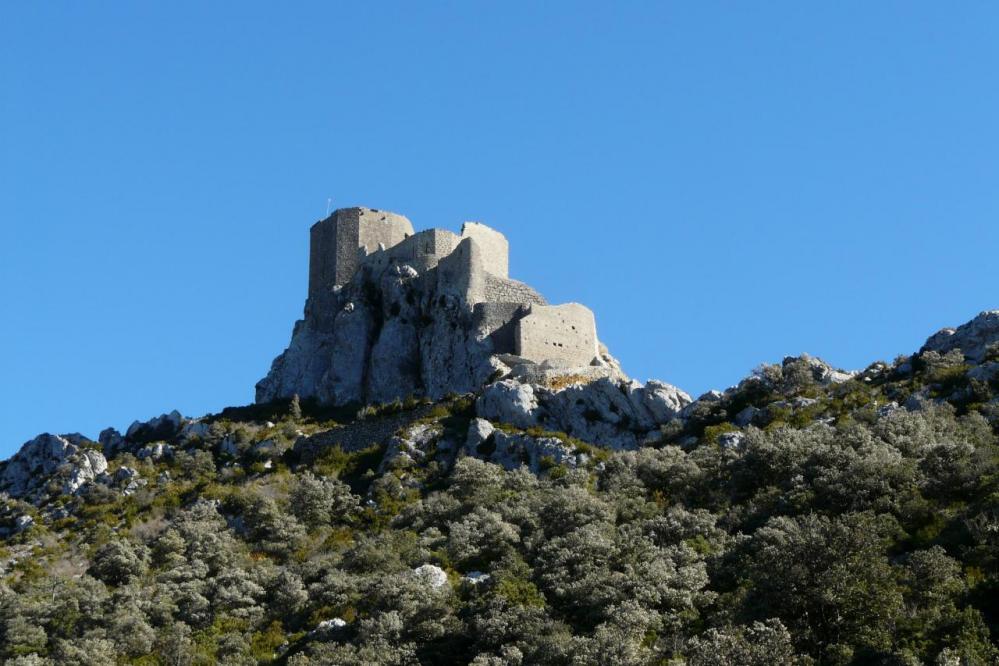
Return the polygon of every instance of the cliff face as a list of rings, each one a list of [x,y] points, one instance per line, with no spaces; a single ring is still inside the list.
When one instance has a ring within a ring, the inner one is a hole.
[[[289,348],[275,360],[268,376],[256,385],[257,403],[298,395],[303,398],[315,398],[325,404],[376,403],[421,394],[435,399],[451,392],[468,392],[482,385],[502,366],[492,357],[494,350],[487,319],[469,307],[441,281],[438,267],[421,273],[409,265],[393,263],[387,265],[365,264],[346,285],[308,299],[304,319],[296,323]]]

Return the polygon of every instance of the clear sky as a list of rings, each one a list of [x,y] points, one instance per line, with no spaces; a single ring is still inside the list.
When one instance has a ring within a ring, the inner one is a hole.
[[[469,218],[504,231],[511,243],[511,275],[537,287],[553,302],[580,301],[596,311],[599,334],[633,377],[665,379],[695,394],[735,383],[757,365],[806,351],[849,369],[914,351],[933,331],[999,305],[999,4],[984,2],[795,2],[671,2],[237,3],[4,3],[0,18],[0,457],[41,431],[97,433],[176,408],[191,416],[253,401],[253,386],[287,343],[306,294],[308,226],[324,215],[328,196],[339,206],[366,205],[407,214],[417,227],[457,228]]]

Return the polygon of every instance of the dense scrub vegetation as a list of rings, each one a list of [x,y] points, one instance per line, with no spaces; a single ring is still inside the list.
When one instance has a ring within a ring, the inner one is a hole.
[[[350,452],[332,445],[306,465],[288,448],[297,436],[322,429],[306,405],[280,406],[283,415],[230,411],[201,442],[157,460],[121,453],[110,463],[136,469],[146,483],[128,495],[95,483],[81,496],[53,497],[44,507],[8,500],[3,520],[27,514],[35,523],[3,541],[4,578],[0,591],[0,651],[10,664],[474,664],[478,666],[529,664],[993,664],[999,657],[999,508],[996,379],[975,379],[960,358],[931,353],[872,367],[845,383],[816,382],[806,358],[764,368],[733,391],[696,402],[689,418],[666,426],[660,442],[634,451],[592,451],[588,465],[575,469],[552,464],[537,476],[524,469],[510,471],[442,446],[420,460],[400,455],[383,463],[386,442]],[[471,415],[469,400],[443,404],[423,418],[441,441],[460,436]],[[219,437],[231,444],[220,454]]]

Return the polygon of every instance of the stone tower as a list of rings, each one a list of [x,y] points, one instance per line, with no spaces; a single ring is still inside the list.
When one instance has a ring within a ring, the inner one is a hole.
[[[310,239],[309,296],[312,297],[337,285],[343,285],[352,277],[363,258],[381,248],[388,248],[396,245],[414,233],[412,224],[406,217],[393,213],[360,207],[337,210],[327,218],[312,225]]]

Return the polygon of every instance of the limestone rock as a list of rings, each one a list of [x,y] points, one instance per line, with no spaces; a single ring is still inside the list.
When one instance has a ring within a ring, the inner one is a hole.
[[[588,384],[570,386],[558,391],[544,391],[541,401],[546,429],[560,431],[582,440],[617,450],[638,448],[639,439],[637,433],[652,430],[654,423],[651,415],[639,399],[635,399],[636,386],[629,384],[621,384],[608,379],[602,379]]]
[[[474,418],[470,422],[465,444],[466,451],[473,455],[477,452],[478,447],[488,440],[491,435],[495,432],[495,428],[488,420],[481,418]]]
[[[749,405],[735,415],[733,419],[734,424],[740,427],[744,427],[752,423],[756,417],[763,411],[753,405]]]
[[[324,635],[333,634],[347,626],[347,622],[340,617],[333,618],[321,621],[310,633],[310,635]]]
[[[140,460],[149,459],[156,461],[165,458],[172,458],[174,453],[173,447],[163,442],[157,442],[147,445],[139,449],[135,452],[135,456]]]
[[[417,462],[425,458],[431,447],[440,437],[442,433],[441,428],[435,424],[417,423],[403,432],[391,438],[385,454],[379,467],[379,473],[383,472],[398,461],[411,462]]]
[[[462,577],[462,580],[472,585],[478,585],[489,581],[491,577],[490,575],[479,571],[470,571]]]
[[[179,412],[175,410],[168,414],[164,414],[145,422],[134,421],[126,432],[125,439],[131,442],[140,443],[146,443],[159,440],[169,440],[180,432],[185,420]]]
[[[418,567],[413,570],[413,575],[430,589],[441,589],[447,585],[448,581],[446,572],[438,566],[430,564],[425,564]]]
[[[536,437],[523,434],[512,434],[497,430],[488,441],[477,449],[476,456],[500,465],[509,470],[525,466],[533,473],[538,474],[555,465],[564,465],[573,469],[586,460],[586,456],[576,452],[574,448],[557,438],[544,436]]]
[[[738,431],[724,433],[718,436],[717,442],[722,448],[729,449],[740,449],[745,438],[745,433]]]
[[[643,389],[642,398],[644,406],[648,409],[656,423],[664,424],[679,416],[683,409],[692,402],[692,398],[686,393],[674,386],[655,380],[650,380]]]
[[[960,349],[968,363],[978,364],[984,361],[990,346],[999,343],[999,310],[984,311],[973,319],[955,329],[951,328],[946,328],[930,336],[919,352],[934,351],[943,354],[955,349]]]
[[[798,357],[789,357],[784,359],[785,366],[792,362],[799,361],[804,361],[811,373],[814,380],[823,385],[827,385],[841,383],[850,379],[856,375],[856,372],[848,372],[837,369],[821,359],[807,354],[804,354]]]
[[[994,361],[990,361],[974,367],[969,370],[967,374],[969,378],[985,382],[993,381],[999,378],[999,362]]]
[[[146,480],[142,479],[138,471],[132,467],[122,466],[116,470],[112,478],[114,484],[122,489],[122,494],[127,496],[133,494],[140,488],[146,485]]]
[[[79,452],[69,463],[69,472],[63,484],[63,492],[67,494],[75,494],[84,486],[92,481],[107,469],[107,461],[99,451],[86,449]]]
[[[506,423],[521,428],[527,428],[537,425],[537,417],[538,403],[532,384],[522,384],[513,380],[502,380],[486,387],[476,402],[476,413],[482,418],[501,423]]]
[[[224,456],[237,457],[240,453],[237,441],[235,435],[229,434],[224,437],[219,443],[218,448],[218,454]]]
[[[105,456],[109,458],[112,457],[125,448],[126,444],[124,439],[120,433],[115,428],[106,428],[99,433],[98,441],[101,445]]]
[[[269,374],[257,384],[257,402],[263,402],[285,397],[289,398],[295,394],[305,397],[318,396],[324,384],[334,346],[332,331],[317,330],[314,323],[306,320],[300,320],[295,325],[289,347],[274,360]]]
[[[279,458],[283,453],[286,448],[273,439],[267,438],[254,443],[250,448],[249,452],[251,456],[259,460],[273,460]]]
[[[476,404],[476,415],[481,419],[525,429],[539,426],[545,430],[565,433],[583,441],[614,449],[635,449],[643,442],[655,442],[660,435],[659,427],[678,417],[690,403],[690,397],[679,389],[661,382],[641,383],[604,376],[590,381],[580,381],[555,388],[521,382],[514,379],[505,379],[486,386]]]
[[[74,494],[107,470],[107,461],[101,452],[97,450],[98,445],[77,434],[57,436],[45,433],[27,442],[6,464],[0,472],[0,490],[6,491],[11,497],[20,498],[43,492],[50,481],[57,480],[63,493]]]
[[[211,428],[210,424],[200,421],[190,421],[181,429],[180,438],[185,441],[190,441],[196,439],[205,440],[211,436]]]
[[[134,468],[126,466],[122,466],[117,469],[113,475],[112,478],[115,483],[126,483],[135,478],[139,477],[139,472]]]

